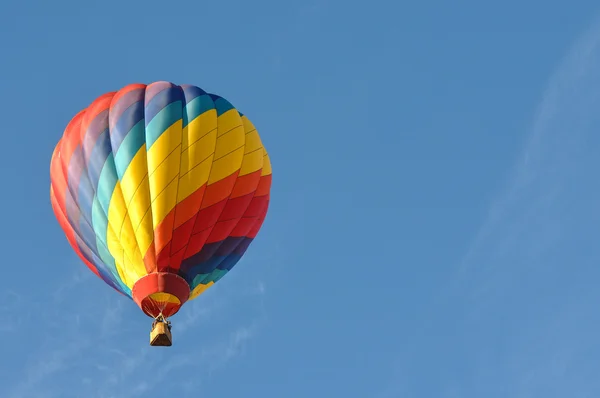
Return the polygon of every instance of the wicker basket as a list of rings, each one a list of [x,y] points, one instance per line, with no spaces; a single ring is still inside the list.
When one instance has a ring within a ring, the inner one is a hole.
[[[168,328],[167,324],[163,322],[157,322],[154,326],[150,334],[150,346],[172,346],[172,337],[171,332]]]

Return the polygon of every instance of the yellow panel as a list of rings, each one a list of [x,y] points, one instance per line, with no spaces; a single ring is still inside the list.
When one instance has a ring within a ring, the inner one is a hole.
[[[152,217],[153,225],[156,226],[160,224],[168,214],[172,210],[176,204],[177,193],[178,179],[174,179],[156,198],[153,199],[152,206]]]
[[[147,164],[146,149],[145,143],[135,156],[134,156],[122,177],[120,183],[125,203],[128,204],[131,202],[133,196],[145,177],[147,176]],[[147,199],[147,207],[149,207],[149,196]]]
[[[181,153],[180,175],[183,175],[214,153],[217,142],[217,130],[213,130],[194,143],[188,148]]]
[[[109,206],[108,213],[108,222],[109,226],[113,229],[118,238],[124,223],[127,216],[127,209],[124,201],[123,196],[121,191],[120,182],[117,181]],[[119,247],[123,247],[120,244]]]
[[[159,303],[164,303],[181,304],[181,301],[175,296],[168,293],[160,292],[159,293],[155,293],[151,295],[150,296],[151,299]]]
[[[245,148],[241,147],[222,158],[217,160],[213,162],[211,173],[209,178],[208,185],[218,181],[223,179],[228,176],[240,169],[243,156],[244,149]]]
[[[238,126],[243,124],[242,123],[239,113],[236,109],[231,109],[219,116],[218,117],[218,135],[220,136],[225,134],[229,131]]]
[[[212,281],[205,285],[203,284],[198,285],[191,293],[189,297],[188,301],[190,301],[196,298],[214,284]]]
[[[107,247],[109,251],[115,260],[115,264],[118,275],[125,285],[131,288],[133,286],[133,282],[129,281],[126,274],[123,271],[124,267],[122,263],[122,259],[124,255],[124,252],[118,239],[113,229],[110,226],[107,231]]]
[[[257,171],[263,167],[264,157],[262,147],[253,152],[245,154],[243,160],[242,166],[240,170],[240,176],[250,174]]]
[[[215,150],[215,159],[218,159],[239,148],[244,147],[245,143],[245,133],[243,127],[240,125],[227,133],[223,135],[218,137]]]
[[[255,131],[256,129],[255,127],[248,117],[244,115],[245,116],[241,116],[241,118],[245,131],[248,132]]]
[[[152,175],[155,170],[170,153],[181,144],[182,136],[182,120],[180,119],[164,131],[147,152],[148,164],[147,168],[148,170],[148,174]]]
[[[136,237],[142,257],[145,256],[148,251],[151,247],[154,240],[154,228],[152,216],[152,211],[147,211],[137,229],[135,232]]]
[[[208,181],[209,176],[212,166],[213,157],[211,156],[199,165],[195,167],[181,178],[179,183],[177,199],[177,203],[179,203],[197,190]]]
[[[145,268],[143,262],[138,261],[141,259],[131,224],[128,217],[123,196],[121,189],[120,182],[117,182],[110,203],[108,214],[108,222],[109,226],[107,240],[107,245],[109,250],[115,259],[117,270],[121,278],[130,289],[138,278],[146,274]],[[117,259],[123,259],[120,263]]]
[[[192,144],[213,130],[216,132],[217,126],[217,115],[216,110],[212,109],[206,112],[205,112],[197,117],[186,126],[183,131],[182,146],[185,149]]]
[[[154,200],[166,187],[172,181],[179,175],[180,161],[181,155],[179,151],[175,150],[156,168],[154,172],[150,174],[149,185],[151,200]]]
[[[245,139],[245,153],[249,153],[257,150],[261,148],[262,148],[262,143],[259,135],[257,131],[258,130],[252,130],[254,131],[246,132]]]
[[[136,227],[140,224],[141,220],[150,207],[150,190],[148,180],[148,176],[146,175],[138,186],[138,187],[134,194],[127,203],[128,203],[128,215],[130,219],[132,224]]]
[[[140,252],[134,231],[130,221],[127,219],[124,224],[119,239],[127,257],[132,262],[125,268],[124,272],[127,273],[130,280],[132,279],[136,280],[147,274],[146,268],[142,258]]]
[[[141,225],[146,214],[148,214],[150,209],[150,190],[147,171],[147,159],[145,146],[144,144],[135,156],[126,171],[121,182],[121,188],[123,192],[124,198],[127,204],[128,216],[134,229],[138,247],[141,249],[139,254],[143,256],[153,240],[153,227],[151,223],[147,223],[142,227]],[[145,220],[152,220],[148,216]]]
[[[154,227],[158,226],[175,206],[178,181],[177,175],[179,174],[181,157],[181,150],[179,147],[182,142],[182,120],[180,119],[164,131],[148,151],[148,166],[152,215],[152,222]]]
[[[264,151],[264,160],[263,167],[262,171],[261,176],[269,175],[273,173],[272,172],[271,164],[269,156],[266,151],[265,149]]]

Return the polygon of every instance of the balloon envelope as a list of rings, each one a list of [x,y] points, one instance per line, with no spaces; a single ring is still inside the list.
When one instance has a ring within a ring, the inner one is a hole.
[[[238,262],[258,232],[266,216],[270,198],[271,165],[258,133],[250,121],[223,98],[191,85],[178,86],[167,82],[157,82],[149,85],[133,84],[99,97],[70,121],[54,151],[51,162],[51,201],[54,212],[72,247],[89,269],[115,290],[133,299],[148,316],[174,315],[186,301],[195,298],[220,279]]]

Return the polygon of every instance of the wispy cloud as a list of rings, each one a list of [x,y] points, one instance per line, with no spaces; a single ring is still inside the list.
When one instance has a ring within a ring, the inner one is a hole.
[[[600,186],[598,179],[600,144],[598,133],[600,126],[600,21],[597,22],[574,44],[549,81],[535,115],[520,158],[510,174],[505,187],[491,204],[487,215],[458,265],[456,280],[448,282],[447,289],[433,305],[455,312],[452,325],[431,318],[429,328],[438,330],[442,325],[460,337],[445,336],[438,344],[444,345],[448,355],[460,355],[454,345],[469,351],[459,353],[470,359],[467,365],[463,357],[454,359],[460,370],[470,372],[462,381],[448,369],[435,368],[449,380],[436,380],[438,395],[451,398],[476,396],[528,398],[537,397],[598,397],[600,385],[595,376],[586,372],[593,368],[584,357],[596,340],[597,328],[590,319],[596,308],[589,304],[600,299],[596,290],[559,285],[561,276],[577,272],[583,261],[572,261],[571,250],[582,250],[583,244],[576,241],[600,242],[600,228],[593,228],[593,220],[600,221]],[[409,378],[411,359],[423,355],[417,350],[403,353],[389,384],[381,392],[381,397],[420,396]],[[593,316],[597,323],[600,316]]]
[[[178,396],[184,396],[187,390],[191,395],[197,386],[242,352],[245,345],[256,333],[265,317],[262,301],[266,292],[265,284],[257,281],[252,289],[240,280],[241,289],[234,278],[222,286],[217,285],[199,299],[189,302],[173,321],[174,346],[166,351],[147,346],[150,320],[141,314],[132,302],[117,295],[79,270],[52,293],[50,302],[40,298],[26,303],[17,294],[10,292],[3,301],[2,315],[14,318],[18,308],[26,308],[32,312],[28,315],[39,317],[38,326],[44,329],[41,340],[31,340],[31,354],[23,378],[7,386],[8,398],[50,398],[54,397],[127,398],[141,397],[170,380],[171,375],[189,368],[194,377],[186,377]],[[238,322],[231,318],[235,307],[241,303],[254,302],[254,314],[252,318],[245,317]],[[220,325],[218,330],[205,328],[213,324]],[[21,327],[18,322],[12,322],[15,328]],[[229,326],[222,326],[223,320]],[[140,322],[146,327],[140,328]]]
[[[532,228],[544,234],[544,239],[540,240],[543,247],[533,248],[539,250],[551,243],[554,230],[545,230],[541,227],[552,222],[547,216],[560,193],[564,190],[569,177],[581,166],[579,155],[588,143],[588,137],[595,132],[589,128],[597,120],[600,101],[600,23],[597,23],[576,42],[551,78],[536,113],[533,125],[522,154],[514,168],[505,190],[492,202],[487,216],[461,263],[461,270],[465,271],[482,265],[478,258],[482,253],[500,255],[514,248]],[[528,251],[532,251],[531,240],[527,240]]]
[[[502,338],[505,343],[507,389],[514,397],[555,396],[587,396],[599,388],[588,383],[592,379],[575,381],[564,377],[567,369],[582,364],[577,356],[586,349],[587,340],[581,338],[585,311],[590,311],[585,300],[590,298],[585,291],[575,289],[573,297],[559,290],[554,292],[552,304],[537,302],[535,295],[544,291],[544,283],[576,270],[578,265],[569,259],[572,247],[582,247],[572,236],[580,236],[582,241],[591,233],[600,239],[600,231],[590,228],[590,219],[598,210],[597,202],[600,197],[595,181],[599,164],[595,161],[599,148],[597,138],[600,122],[600,20],[596,22],[574,45],[551,78],[538,109],[521,157],[514,169],[505,189],[492,204],[488,214],[460,264],[460,284],[472,293],[469,303],[473,319],[482,319],[483,314],[511,312],[508,302],[519,296],[536,312],[526,312],[536,317],[514,326],[515,336]],[[497,354],[481,359],[482,365],[499,364],[500,359]],[[529,274],[532,282],[521,293],[517,288]],[[556,259],[561,254],[565,260]]]

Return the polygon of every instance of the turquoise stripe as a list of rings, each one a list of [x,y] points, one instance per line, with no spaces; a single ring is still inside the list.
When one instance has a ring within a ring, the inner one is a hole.
[[[210,110],[215,109],[215,105],[210,96],[208,94],[202,95],[195,98],[191,101],[184,107],[183,118],[183,126],[185,127],[192,121],[202,114]]]
[[[107,248],[103,246],[99,246],[98,251],[100,256],[103,260],[105,264],[111,268],[111,272],[115,277],[116,281],[123,292],[131,297],[131,289],[127,286],[124,283],[121,279],[116,268],[115,262],[113,257],[110,253]],[[110,262],[104,259],[109,259],[110,257]]]
[[[106,159],[98,180],[98,186],[92,207],[92,221],[98,244],[98,254],[102,261],[114,276],[116,281],[119,285],[125,294],[131,295],[131,291],[122,281],[116,266],[115,260],[108,250],[107,236],[108,232],[108,208],[118,180],[113,154],[111,152]]]
[[[118,175],[123,176],[129,165],[135,156],[145,143],[145,126],[143,118],[127,133],[120,146],[116,154],[114,162]]]
[[[97,197],[102,209],[108,214],[109,205],[118,180],[118,178],[113,155],[111,152],[107,159],[100,175],[97,194]]]
[[[216,283],[224,276],[228,273],[228,270],[226,269],[219,269],[217,268],[211,273],[212,277],[213,278],[211,278],[214,283]]]
[[[98,255],[102,262],[109,270],[123,292],[128,293],[129,289],[123,282],[120,277],[117,270],[115,260],[111,253],[108,251],[107,244],[108,221],[105,213],[100,204],[99,200],[95,197],[92,210],[92,217],[94,226],[94,230],[96,234],[97,246]]]
[[[202,283],[202,281],[210,274],[199,274],[194,277],[194,278],[191,285],[192,289]]]
[[[194,278],[191,286],[192,290],[196,287],[201,284],[207,284],[211,282],[215,283],[225,275],[229,270],[222,270],[217,268],[208,274],[199,274]]]
[[[218,97],[214,102],[217,110],[217,115],[219,116],[230,110],[235,109],[233,105],[222,97]]]
[[[92,219],[97,242],[98,253],[103,262],[114,276],[117,283],[126,294],[131,295],[131,291],[123,282],[119,276],[114,258],[107,248],[107,240],[108,222],[107,215],[111,199],[118,180],[113,155],[114,154],[110,153],[101,171],[98,184],[98,189],[94,198],[92,210]]]
[[[164,108],[150,121],[146,127],[146,150],[149,150],[156,141],[164,132],[169,127],[182,118],[182,101],[176,101],[171,103]]]

